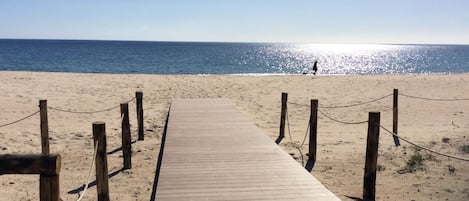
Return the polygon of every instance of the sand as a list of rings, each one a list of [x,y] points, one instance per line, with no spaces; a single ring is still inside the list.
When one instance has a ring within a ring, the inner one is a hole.
[[[1,71],[0,76],[1,83],[0,90],[0,125],[22,118],[38,110],[38,99],[48,99],[48,106],[75,111],[94,111],[113,107],[135,96],[135,91],[142,90],[144,95],[145,140],[133,143],[132,169],[122,171],[122,152],[116,152],[108,156],[110,179],[110,196],[112,200],[150,200],[164,121],[172,98],[228,98],[249,118],[275,141],[278,135],[280,116],[280,98],[282,92],[289,92],[289,114],[290,130],[280,146],[300,163],[302,158],[288,137],[290,132],[294,143],[299,144],[303,139],[308,124],[310,99],[317,98],[321,107],[354,104],[389,95],[397,87],[402,94],[436,98],[469,98],[469,75],[399,75],[333,76],[245,76],[211,75],[207,76],[159,75],[122,75],[21,72]],[[416,150],[413,146],[401,141],[402,147],[395,147],[391,136],[381,130],[380,138],[376,194],[378,200],[469,200],[469,163]],[[121,147],[119,109],[93,114],[72,114],[49,109],[50,148],[52,153],[60,153],[63,158],[60,184],[61,196],[64,200],[77,200],[81,188],[86,181],[93,151],[92,132],[92,121],[106,121],[108,151]],[[318,130],[318,150],[317,161],[312,174],[343,200],[362,196],[363,176],[367,129],[367,124],[349,125],[334,122],[319,113]],[[455,101],[449,102],[420,100],[399,96],[399,134],[419,144],[444,153],[469,158],[469,154],[460,148],[469,145],[469,101]],[[35,116],[10,126],[0,127],[0,154],[41,153],[40,139],[39,116]],[[367,121],[369,111],[381,111],[381,125],[392,130],[392,96],[361,106],[333,109],[322,108],[321,111],[334,118],[348,122]],[[0,180],[0,200],[39,200],[38,175],[1,175]],[[414,172],[398,173],[417,152],[423,157],[423,165]],[[136,140],[135,102],[130,102],[130,107],[132,139]],[[90,186],[83,200],[96,200],[96,186]],[[303,154],[307,153],[307,141],[302,150]]]

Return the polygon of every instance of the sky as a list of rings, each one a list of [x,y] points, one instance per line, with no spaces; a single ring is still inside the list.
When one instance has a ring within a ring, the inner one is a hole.
[[[133,40],[140,41],[188,41],[239,42],[281,42],[304,43],[380,43],[403,44],[469,44],[469,0],[126,0],[81,0],[77,1],[59,0],[0,0],[0,38],[39,39]]]

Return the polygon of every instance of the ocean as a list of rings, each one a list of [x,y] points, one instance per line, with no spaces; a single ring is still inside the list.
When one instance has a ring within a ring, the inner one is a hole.
[[[444,74],[469,73],[469,45],[399,45],[377,44],[293,44],[271,43],[226,43],[204,42],[159,42],[125,41],[62,40],[42,40],[0,39],[0,70],[54,72],[104,73],[125,74],[190,74],[194,75],[215,74],[241,74],[258,75],[310,73],[314,62],[318,62],[318,75],[369,74]]]

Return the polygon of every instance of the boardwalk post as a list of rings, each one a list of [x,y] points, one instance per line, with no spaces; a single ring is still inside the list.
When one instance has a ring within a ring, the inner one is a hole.
[[[369,112],[368,128],[367,143],[366,152],[365,171],[364,175],[363,198],[364,201],[375,201],[375,195],[376,173],[377,167],[378,147],[380,124],[380,112]]]
[[[309,125],[310,123],[310,127],[309,150],[309,155],[308,160],[310,160],[314,162],[316,161],[317,143],[317,116],[318,104],[318,100],[316,99],[312,99],[311,101],[310,120]]]
[[[288,97],[288,93],[283,92],[282,94],[281,105],[281,117],[280,122],[279,139],[283,139],[285,135],[285,121],[287,106]]]
[[[97,151],[95,164],[96,168],[96,179],[97,187],[98,201],[110,201],[109,197],[108,174],[107,160],[106,149],[106,144],[105,123],[103,122],[93,122],[93,136],[94,142],[97,147]]]
[[[129,116],[128,103],[121,103],[120,105],[122,121],[121,125],[122,131],[122,140],[123,160],[123,164],[124,168],[122,169],[131,169],[131,137],[129,120]]]
[[[144,125],[143,121],[143,106],[142,102],[143,96],[143,92],[141,91],[137,91],[136,94],[136,106],[137,114],[138,132],[138,140],[144,140],[144,133],[143,129]]]
[[[55,154],[49,155],[51,154],[45,155],[44,154],[38,155],[0,155],[0,164],[2,164],[0,167],[0,175],[5,174],[41,174],[40,187],[40,201],[60,201],[60,196],[59,175],[61,164],[61,159],[60,155]],[[45,183],[43,178],[47,178]]]
[[[398,89],[394,89],[393,92],[393,133],[397,135],[398,133]],[[394,141],[395,145],[396,146],[400,146],[399,138],[397,136],[393,136]]]
[[[48,125],[47,106],[47,100],[41,100],[39,101],[40,113],[40,122],[41,136],[41,140],[42,154],[46,155],[49,154],[49,140]]]

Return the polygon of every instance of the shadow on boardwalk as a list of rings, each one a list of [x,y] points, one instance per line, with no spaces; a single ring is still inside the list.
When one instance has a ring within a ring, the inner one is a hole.
[[[158,159],[156,167],[154,181],[152,189],[152,193],[150,199],[150,201],[155,201],[156,199],[156,194],[157,190],[158,182],[163,156],[164,149],[167,131],[168,122],[169,118],[170,110],[172,109],[169,109],[166,120],[162,136],[162,139],[160,145],[160,149],[158,157]]]

